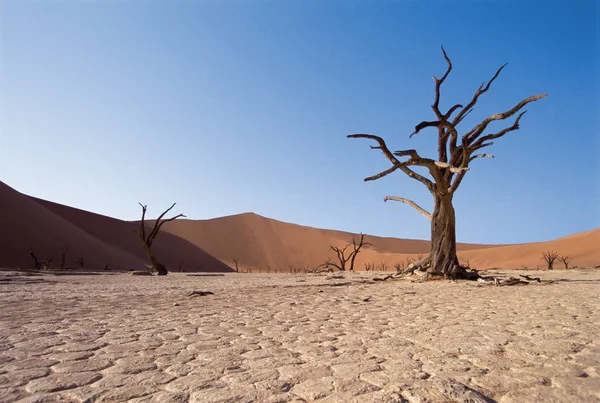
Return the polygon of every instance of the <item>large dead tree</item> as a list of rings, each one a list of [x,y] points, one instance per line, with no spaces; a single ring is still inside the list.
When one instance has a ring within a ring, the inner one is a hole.
[[[434,206],[432,214],[413,201],[402,197],[386,196],[383,201],[393,200],[408,204],[431,221],[431,247],[429,256],[418,263],[418,270],[425,270],[432,275],[440,275],[451,278],[468,278],[472,276],[459,263],[456,252],[455,211],[453,205],[453,197],[470,168],[470,163],[479,158],[494,158],[491,154],[479,153],[480,150],[492,145],[494,140],[502,137],[508,133],[519,129],[519,123],[526,111],[522,109],[528,104],[548,96],[544,94],[538,94],[524,99],[504,112],[491,115],[469,130],[461,131],[459,127],[464,118],[472,112],[481,95],[485,94],[506,65],[501,66],[489,81],[480,85],[470,101],[466,105],[456,104],[443,113],[440,107],[441,87],[454,66],[443,47],[442,52],[447,64],[447,70],[441,78],[432,77],[435,83],[435,98],[431,107],[437,119],[419,123],[409,138],[427,128],[435,128],[437,132],[437,159],[423,157],[416,149],[409,149],[392,152],[382,137],[369,134],[351,134],[347,138],[364,138],[377,142],[370,148],[379,150],[392,163],[389,168],[364,180],[371,181],[382,178],[396,171],[400,171],[423,184],[433,197]],[[486,132],[492,122],[504,120],[516,115],[512,125],[496,132]],[[421,174],[415,171],[413,167],[425,168],[429,174]]]
[[[142,215],[139,233],[139,236],[143,244],[147,256],[150,262],[149,269],[153,272],[160,276],[167,275],[168,271],[166,267],[157,260],[152,251],[152,246],[155,239],[164,223],[169,222],[181,217],[187,217],[181,213],[169,219],[163,219],[163,217],[177,204],[175,203],[161,214],[156,220],[150,233],[146,233],[145,218],[147,206],[139,203],[142,208]]]

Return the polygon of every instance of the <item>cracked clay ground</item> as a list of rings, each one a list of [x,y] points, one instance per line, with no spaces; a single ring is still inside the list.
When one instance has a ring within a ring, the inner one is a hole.
[[[411,283],[404,281],[371,282],[366,274],[346,275],[344,279],[329,279],[324,275],[262,275],[232,274],[208,277],[172,274],[165,278],[119,275],[23,276],[0,272],[0,401],[5,402],[304,402],[449,402],[453,401],[542,402],[600,402],[600,271],[574,272],[557,271],[534,274],[561,280],[557,284],[499,287],[447,282]],[[215,295],[187,296],[192,290],[210,290]]]

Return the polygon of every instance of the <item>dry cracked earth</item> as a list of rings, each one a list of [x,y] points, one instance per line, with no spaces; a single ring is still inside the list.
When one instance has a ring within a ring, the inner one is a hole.
[[[29,276],[7,272],[0,273],[0,402],[10,402],[394,402],[600,402],[600,271],[558,271],[532,274],[559,280],[556,284],[498,287],[465,282],[410,283],[405,281],[372,282],[373,274],[348,274],[338,280],[322,275],[256,275],[194,276],[174,273],[164,278],[125,275]],[[213,291],[213,296],[188,295],[195,290]]]

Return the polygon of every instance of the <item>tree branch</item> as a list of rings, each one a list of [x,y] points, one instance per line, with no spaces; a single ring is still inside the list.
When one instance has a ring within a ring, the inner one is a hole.
[[[470,156],[469,162],[473,161],[474,159],[483,158],[494,158],[494,155],[490,154],[478,154],[471,157]]]
[[[480,96],[484,93],[488,91],[491,85],[496,79],[504,68],[508,63],[506,63],[498,69],[490,81],[486,84],[485,82],[481,84],[479,88],[474,95],[471,101],[467,105],[466,107],[461,110],[452,122],[453,126],[457,126],[463,119],[470,112],[477,102]]]
[[[419,163],[421,159],[415,150],[410,150],[398,151],[394,153],[391,152],[382,138],[378,136],[367,134],[352,134],[347,136],[347,138],[364,138],[374,140],[378,143],[378,146],[371,146],[372,149],[380,149],[385,157],[393,164],[393,166],[375,175],[365,178],[364,181],[370,181],[379,179],[399,169],[409,176],[425,185],[430,192],[433,192],[434,188],[434,183],[429,179],[415,172],[406,166],[411,165],[433,166],[432,159],[430,164],[426,165]],[[394,154],[401,156],[412,156],[408,161],[402,162],[396,158]]]
[[[445,73],[441,79],[437,79],[434,75],[433,78],[435,82],[435,99],[433,105],[431,106],[434,112],[439,120],[444,120],[444,115],[440,112],[439,108],[440,96],[440,89],[442,84],[448,76],[452,69],[452,64],[442,44],[441,49],[444,57],[448,65],[447,69]]]
[[[401,202],[409,205],[412,207],[425,217],[430,220],[431,220],[432,215],[413,201],[408,199],[396,196],[387,196],[384,198],[384,202],[387,202],[388,200]]]
[[[376,147],[371,146],[372,149],[380,149],[385,157],[393,163],[391,164],[397,165],[401,163],[390,151],[385,142],[381,137],[373,135],[367,134],[352,134],[347,136],[347,138],[364,138],[374,140],[380,145]]]

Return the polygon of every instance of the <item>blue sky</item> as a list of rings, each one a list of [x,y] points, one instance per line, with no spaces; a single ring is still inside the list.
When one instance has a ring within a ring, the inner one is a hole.
[[[468,101],[481,82],[488,80],[502,63],[510,63],[463,126],[473,125],[489,115],[506,110],[525,97],[546,92],[550,97],[530,105],[519,130],[497,141],[489,150],[496,158],[475,161],[455,198],[459,242],[504,243],[542,241],[600,227],[599,102],[600,15],[598,1],[405,1],[123,0],[117,1],[49,0],[25,1],[3,0],[0,5],[0,179],[23,193],[123,219],[138,219],[140,202],[148,204],[151,216],[177,201],[177,210],[196,220],[250,211],[276,219],[306,225],[386,236],[428,239],[430,222],[406,205],[381,201],[386,194],[408,197],[430,210],[432,198],[422,185],[400,173],[366,184],[363,179],[388,167],[389,162],[365,140],[346,140],[346,134],[366,132],[385,137],[392,149],[418,148],[424,155],[435,156],[435,131],[425,131],[409,140],[415,124],[434,117],[430,107],[434,97],[432,75],[441,76],[446,67],[439,48],[443,43],[455,67],[442,89],[442,108]]]

